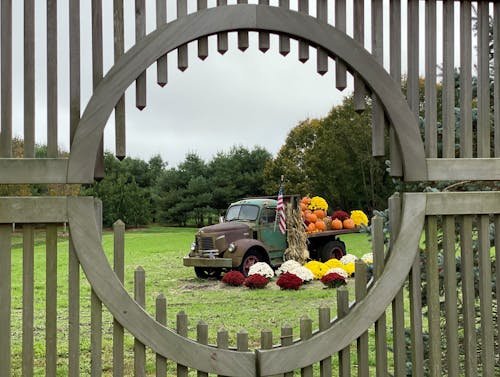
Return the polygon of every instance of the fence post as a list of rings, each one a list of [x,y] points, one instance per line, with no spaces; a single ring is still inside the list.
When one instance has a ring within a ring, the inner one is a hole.
[[[165,295],[162,293],[156,297],[156,320],[163,325],[166,326],[167,310],[167,301]],[[162,376],[166,376],[167,371],[166,358],[159,354],[156,354],[156,376],[158,377]]]
[[[228,333],[224,328],[220,328],[217,333],[217,347],[221,349],[228,349]],[[225,376],[219,375],[217,376],[219,377],[223,377]]]
[[[331,325],[331,311],[329,307],[323,305],[320,306],[318,315],[319,317],[319,331],[324,331],[328,329]],[[320,362],[320,377],[327,376],[331,376],[332,372],[331,362],[332,360],[331,356],[326,358]]]
[[[338,319],[344,318],[348,314],[349,308],[349,303],[348,292],[346,288],[337,288],[337,315]],[[350,376],[350,345],[338,352],[339,360],[339,376],[344,377]]]
[[[369,362],[368,339],[368,333],[366,330],[357,340],[357,351],[358,377],[369,377]],[[367,293],[367,267],[365,263],[358,259],[355,263],[355,299],[357,303],[363,300]]]
[[[293,328],[289,325],[285,324],[287,325],[282,326],[281,331],[281,346],[284,347],[291,345],[293,342]],[[294,373],[291,371],[289,372],[284,373],[284,377],[293,377]]]
[[[121,220],[117,220],[113,225],[114,237],[114,258],[113,256],[114,272],[123,285],[124,279],[124,243],[125,225]],[[113,377],[122,377],[124,374],[124,330],[122,325],[115,319],[113,319]]]
[[[140,266],[135,269],[134,275],[134,297],[136,301],[141,307],[145,308],[145,270]],[[134,339],[134,376],[137,377],[145,376],[145,346],[138,339]]]
[[[198,343],[206,345],[208,344],[208,326],[206,322],[202,321],[200,321],[197,326],[197,339]],[[208,373],[200,371],[197,371],[197,376],[200,377],[208,377]]]
[[[177,329],[177,333],[182,336],[187,337],[188,335],[188,319],[187,315],[184,311],[180,311],[177,315],[177,321],[176,325]],[[188,369],[187,367],[180,364],[177,364],[177,376],[180,377],[187,377],[188,375]]]
[[[303,316],[300,320],[300,340],[304,340],[308,339],[312,337],[312,320],[307,317],[308,316]],[[301,376],[304,377],[312,377],[313,375],[313,369],[312,365],[305,367],[301,369]]]

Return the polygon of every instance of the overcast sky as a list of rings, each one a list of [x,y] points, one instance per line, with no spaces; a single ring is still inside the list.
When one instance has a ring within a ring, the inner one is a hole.
[[[227,152],[234,144],[250,148],[262,146],[275,155],[285,140],[287,133],[302,120],[324,116],[348,94],[352,93],[352,80],[349,78],[349,87],[342,93],[335,89],[333,63],[329,63],[329,72],[323,76],[316,73],[316,52],[311,48],[309,61],[304,64],[297,60],[297,43],[292,41],[290,54],[285,58],[278,53],[278,36],[271,36],[271,48],[265,55],[257,49],[257,33],[251,33],[249,49],[243,53],[236,48],[236,33],[230,35],[230,49],[224,56],[216,52],[216,37],[209,38],[210,55],[205,61],[198,60],[196,43],[189,44],[189,68],[184,72],[177,71],[177,53],[169,54],[169,84],[163,88],[156,85],[156,65],[148,69],[148,105],[142,112],[134,108],[135,85],[131,86],[127,92],[127,155],[147,160],[157,153],[172,167],[183,161],[186,154],[192,152],[207,160],[220,151]],[[68,151],[69,106],[68,29],[68,4],[61,0],[58,4],[59,22],[59,63],[59,144]],[[36,82],[37,100],[36,117],[38,142],[45,142],[46,107],[46,57],[45,53],[46,25],[45,2],[36,1]],[[22,137],[22,54],[22,21],[22,2],[16,0],[13,4],[13,60],[14,71],[13,86],[13,134]],[[91,94],[90,15],[90,0],[81,0],[82,33],[82,112]],[[112,1],[105,0],[103,4],[104,34],[104,71],[108,70],[113,62]],[[125,43],[127,49],[134,44],[134,1],[125,1]],[[105,130],[105,149],[114,152],[114,127],[112,117]],[[154,0],[146,0],[147,12],[147,32],[153,31],[155,25]],[[402,40],[406,39],[406,7],[402,9]],[[168,21],[175,16],[175,1],[168,1]],[[188,0],[188,12],[194,12],[196,1]],[[365,40],[371,41],[370,27],[367,19]],[[385,11],[384,22],[388,21],[388,1],[384,0]],[[388,65],[388,40],[385,39],[386,53],[385,64]],[[369,18],[370,2],[366,1],[365,15]],[[438,34],[441,27],[439,2],[438,7]],[[297,0],[291,0],[291,9],[297,9]],[[315,2],[311,1],[311,12],[315,14]],[[352,2],[348,1],[348,13],[352,12]],[[348,33],[352,35],[352,25],[348,24]],[[216,0],[209,0],[209,6],[213,6]],[[407,53],[403,50],[403,65]],[[328,20],[333,21],[332,9]],[[442,55],[438,51],[438,62]],[[422,23],[424,18],[421,5]]]

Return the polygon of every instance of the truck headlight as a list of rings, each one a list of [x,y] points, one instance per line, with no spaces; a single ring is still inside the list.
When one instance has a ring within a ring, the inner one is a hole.
[[[196,242],[193,242],[191,245],[190,249],[191,251],[195,251],[196,249]]]
[[[232,253],[236,250],[236,246],[235,243],[230,243],[228,247],[228,251],[231,253]]]

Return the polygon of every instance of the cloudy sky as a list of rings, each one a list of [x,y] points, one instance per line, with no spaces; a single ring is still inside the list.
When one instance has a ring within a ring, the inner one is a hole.
[[[135,86],[131,86],[126,94],[127,112],[127,155],[146,159],[158,153],[172,167],[182,161],[187,153],[193,152],[208,160],[219,151],[227,152],[234,144],[251,148],[258,146],[264,147],[274,155],[284,143],[287,133],[301,121],[308,118],[323,117],[348,94],[352,92],[352,79],[344,93],[335,90],[334,66],[330,61],[329,72],[323,76],[316,73],[316,50],[310,49],[310,60],[304,64],[297,60],[297,43],[292,41],[290,54],[285,58],[278,53],[278,36],[271,36],[271,48],[265,55],[257,49],[257,33],[251,33],[249,49],[244,53],[236,49],[236,33],[230,35],[230,49],[224,56],[216,52],[216,37],[209,38],[210,55],[205,61],[198,60],[196,43],[189,44],[189,68],[184,72],[177,71],[177,54],[169,54],[169,83],[164,89],[155,84],[156,65],[148,69],[148,106],[141,112],[134,107]],[[59,144],[68,151],[69,130],[68,6],[66,1],[59,1],[58,5],[59,23],[59,62]],[[46,107],[46,67],[45,62],[46,14],[44,2],[36,1],[36,82],[37,100],[36,117],[38,142],[45,142]],[[13,98],[14,107],[13,122],[14,134],[22,137],[22,54],[22,21],[22,2],[16,0],[13,4],[13,57],[14,61]],[[90,14],[91,0],[81,0],[82,33],[82,112],[91,94]],[[112,0],[103,2],[104,36],[104,71],[108,70],[113,63]],[[125,5],[125,44],[128,49],[134,42],[134,1],[126,0]],[[155,28],[155,0],[146,0],[147,33]],[[105,149],[114,152],[113,117],[105,130]],[[402,8],[402,40],[406,38],[406,7]],[[175,1],[168,1],[168,20],[174,19]],[[384,0],[384,23],[388,21],[388,0]],[[370,27],[366,19],[365,40],[371,41]],[[188,12],[194,11],[197,2],[188,0]],[[291,0],[291,9],[297,9],[297,0]],[[370,7],[367,0],[365,13],[368,19]],[[352,14],[352,2],[348,1],[348,14]],[[315,14],[315,2],[311,1],[311,13]],[[334,17],[332,9],[328,14],[331,23]],[[348,33],[352,35],[352,26],[348,21]],[[213,6],[216,0],[208,0],[209,6]],[[388,65],[388,47],[384,64]],[[438,19],[438,34],[442,24]],[[403,65],[407,53],[403,50]],[[424,18],[421,5],[422,23]],[[438,51],[438,61],[442,57]],[[384,43],[388,46],[388,38]]]

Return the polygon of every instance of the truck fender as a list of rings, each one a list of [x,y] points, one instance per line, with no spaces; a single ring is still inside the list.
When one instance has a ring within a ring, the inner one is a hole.
[[[254,248],[260,250],[264,256],[267,263],[269,263],[269,254],[267,249],[261,241],[253,239],[241,239],[234,242],[236,246],[236,250],[231,254],[228,250],[224,254],[224,258],[232,258],[232,263],[233,268],[239,267],[242,261],[245,254],[250,248]]]

